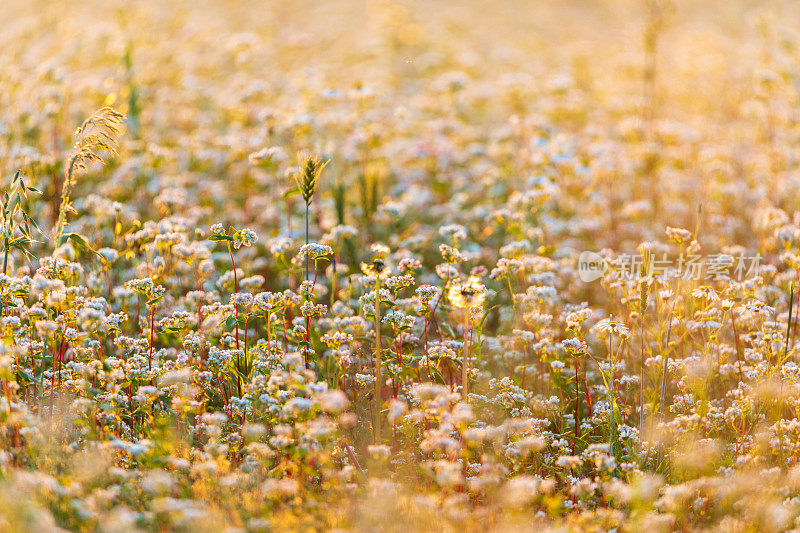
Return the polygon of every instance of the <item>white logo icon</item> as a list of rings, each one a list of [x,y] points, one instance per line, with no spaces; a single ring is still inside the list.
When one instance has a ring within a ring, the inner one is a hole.
[[[585,251],[580,254],[578,261],[578,273],[581,280],[586,283],[594,281],[603,277],[608,269],[608,265],[605,259],[597,253],[589,251]]]

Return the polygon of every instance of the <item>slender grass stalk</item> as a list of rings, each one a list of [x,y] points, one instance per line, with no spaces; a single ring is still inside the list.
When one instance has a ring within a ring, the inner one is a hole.
[[[616,456],[617,446],[616,413],[616,407],[614,386],[615,376],[615,362],[613,354],[613,335],[609,333],[608,340],[608,351],[609,373],[608,391],[609,411],[609,421],[610,441],[612,448],[612,454]]]
[[[234,327],[236,347],[236,368],[237,390],[240,397],[242,394],[241,365],[239,354],[240,345],[239,328],[239,316],[240,312],[238,303],[235,304],[236,322]],[[234,276],[234,294],[238,294],[238,276],[234,256],[232,252],[231,242],[227,241],[227,246]]]
[[[742,367],[741,346],[740,348],[739,338],[737,330],[734,315],[732,307],[729,311],[730,316],[732,325],[732,331],[734,339],[734,343],[736,348],[737,361],[740,380],[744,381],[744,377]]]
[[[308,245],[309,243],[309,216],[310,204],[306,202],[305,213],[305,244]],[[305,261],[305,280],[309,281],[310,272],[309,271],[309,259],[308,254],[306,254]]]
[[[783,386],[782,367],[788,356],[790,349],[790,339],[792,320],[794,293],[794,280],[791,281],[790,288],[789,307],[788,312],[786,338],[784,355],[783,359],[779,361],[779,365],[777,369],[779,385],[777,425],[779,442],[780,465],[784,465],[785,461],[783,437],[782,425],[783,407]]]
[[[305,206],[305,244],[308,245],[310,238],[310,206],[313,200],[319,176],[329,161],[321,162],[318,158],[311,156],[301,156],[300,161],[300,172],[293,175],[297,190],[303,198]],[[308,354],[310,346],[308,343],[310,336],[310,318],[307,319],[306,344],[304,358],[306,368],[309,368]],[[305,254],[305,281],[307,285],[310,281],[310,270],[309,255]]]
[[[470,324],[471,320],[470,313],[470,309],[464,309],[465,316],[464,331],[463,362],[462,360],[462,393],[464,401],[467,401],[469,392],[469,360],[471,348],[471,345],[468,340],[467,335],[467,330],[470,329],[470,337],[471,335],[471,328]]]
[[[645,370],[645,322],[648,300],[649,296],[650,282],[646,277],[650,274],[650,270],[652,262],[652,246],[648,243],[644,243],[642,250],[642,262],[640,266],[640,296],[639,307],[641,327],[641,357],[640,380],[640,410],[639,431],[641,436],[644,426],[644,415],[645,403],[644,392]]]
[[[575,448],[579,435],[580,417],[579,419],[580,401],[580,390],[579,367],[579,357],[576,353],[573,358],[575,375],[575,395],[574,418],[575,422],[574,439],[572,446],[572,453],[575,454]]]
[[[784,357],[784,361],[787,358],[790,347],[790,337],[792,321],[793,313],[794,287],[794,280],[791,281],[790,288],[790,294],[788,314],[787,324],[786,341]]]
[[[381,281],[380,272],[376,274],[375,293],[375,315],[374,322],[376,338],[376,345],[374,358],[375,366],[375,379],[374,402],[375,419],[374,434],[375,443],[380,443],[381,423],[380,417],[381,401],[381,334],[380,293]]]
[[[666,407],[665,400],[667,380],[667,376],[669,357],[671,332],[673,316],[675,305],[673,301],[668,318],[667,335],[666,342],[663,349],[663,359],[660,398],[661,415],[664,416]]]

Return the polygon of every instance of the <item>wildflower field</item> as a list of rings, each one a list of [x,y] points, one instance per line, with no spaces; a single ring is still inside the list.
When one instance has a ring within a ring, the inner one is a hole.
[[[689,0],[435,0],[84,0],[1,0],[0,48],[0,531],[164,532],[359,531],[786,531],[800,528],[800,3],[796,1]]]

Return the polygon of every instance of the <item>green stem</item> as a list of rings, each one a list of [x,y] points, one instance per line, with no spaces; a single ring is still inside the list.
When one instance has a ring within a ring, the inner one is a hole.
[[[308,245],[309,243],[309,205],[310,204],[306,203],[305,218],[305,244]],[[309,280],[309,261],[308,253],[305,254],[305,279],[307,283]]]
[[[8,248],[9,244],[8,238],[5,238],[4,243],[4,253],[3,274],[7,276],[7,268],[9,252]],[[0,315],[5,316],[5,295],[0,300]]]
[[[381,403],[380,399],[381,387],[381,355],[380,306],[380,272],[376,273],[375,298],[375,325],[376,341],[375,364],[375,387],[374,396],[375,426],[374,431],[376,444],[380,442],[380,411]]]

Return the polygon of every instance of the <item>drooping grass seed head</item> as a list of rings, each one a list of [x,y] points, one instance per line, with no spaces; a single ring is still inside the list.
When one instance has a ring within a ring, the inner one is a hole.
[[[64,231],[68,212],[72,210],[70,199],[75,177],[78,172],[85,172],[90,164],[103,162],[104,154],[116,155],[119,145],[119,138],[122,132],[121,126],[125,116],[109,107],[104,107],[89,117],[75,132],[75,147],[65,164],[65,178],[62,190],[61,201],[55,233],[55,242],[57,247]]]

